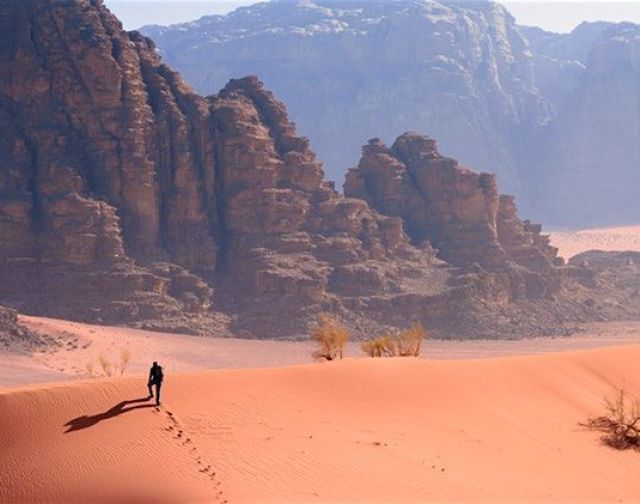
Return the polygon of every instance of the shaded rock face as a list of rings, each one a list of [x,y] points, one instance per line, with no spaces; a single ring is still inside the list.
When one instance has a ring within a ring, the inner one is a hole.
[[[413,242],[419,244],[427,240],[435,247],[441,258],[452,264],[460,266],[476,263],[490,270],[503,269],[511,261],[531,269],[549,273],[554,270],[554,262],[559,262],[556,249],[550,247],[548,237],[541,235],[541,227],[519,220],[513,197],[498,194],[495,176],[487,173],[477,173],[461,166],[454,159],[443,157],[438,151],[434,140],[417,134],[407,133],[398,138],[389,149],[378,139],[373,139],[363,149],[363,154],[358,167],[348,171],[344,189],[345,195],[364,199],[375,209],[386,215],[401,217]]]
[[[607,22],[583,22],[570,33],[558,33],[548,32],[540,28],[523,26],[518,27],[528,41],[533,57],[533,61],[535,84],[543,96],[547,97],[554,105],[556,111],[562,102],[575,88],[579,87],[585,71],[591,49],[606,30],[613,25]]]
[[[555,255],[537,226],[518,220],[512,198],[499,196],[492,176],[460,168],[455,161],[439,155],[432,140],[416,135],[402,135],[390,149],[376,141],[367,145],[360,167],[351,174],[346,198],[336,193],[305,139],[298,136],[283,107],[255,76],[231,81],[218,95],[203,98],[192,92],[179,76],[160,61],[152,42],[135,32],[127,33],[99,0],[0,0],[0,237],[0,302],[30,313],[167,330],[255,337],[305,336],[319,311],[331,311],[359,337],[404,326],[417,319],[441,337],[507,337],[558,332],[568,321],[589,320],[593,313],[575,298],[593,296],[582,274],[570,275],[555,265]]]
[[[635,319],[637,315],[637,306],[640,295],[640,253],[631,251],[619,252],[610,252],[593,250],[576,255],[570,259],[568,273],[581,284],[592,288],[596,287],[601,291],[607,291],[613,294],[605,296],[593,295],[586,299],[586,301],[595,314],[599,314],[602,319],[608,319],[613,316],[618,319]]]
[[[110,321],[132,320],[161,311],[172,312],[178,317],[186,304],[210,305],[211,289],[195,277],[184,292],[172,284],[186,285],[182,279],[190,275],[183,267],[207,275],[215,270],[215,211],[212,134],[208,127],[209,113],[206,101],[192,93],[176,74],[160,63],[149,41],[135,34],[129,35],[99,1],[28,1],[0,1],[0,124],[4,133],[0,145],[0,268],[2,275],[1,296],[7,301],[30,310]],[[142,264],[167,260],[176,263],[171,272],[160,274]],[[108,309],[97,308],[106,299],[110,300]]]

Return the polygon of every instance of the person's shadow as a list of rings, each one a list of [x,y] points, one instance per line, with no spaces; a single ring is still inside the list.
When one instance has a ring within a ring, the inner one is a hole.
[[[105,412],[90,416],[84,415],[71,420],[64,425],[69,428],[64,432],[67,433],[88,428],[102,421],[136,409],[155,407],[155,404],[139,404],[135,406],[126,407],[129,405],[139,403],[146,403],[150,400],[146,396],[145,398],[123,401],[117,404]]]

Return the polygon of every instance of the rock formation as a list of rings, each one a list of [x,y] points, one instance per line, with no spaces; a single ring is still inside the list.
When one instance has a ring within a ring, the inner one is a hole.
[[[393,251],[408,244],[399,220],[377,215],[363,201],[343,199],[323,179],[322,170],[304,139],[297,137],[284,109],[255,77],[231,82],[220,95],[206,99],[195,95],[176,74],[160,62],[151,42],[136,33],[127,34],[100,1],[31,0],[19,2],[0,1],[1,44],[0,81],[2,138],[0,180],[0,299],[27,312],[114,323],[143,323],[148,327],[226,333],[230,324],[235,332],[272,336],[303,333],[312,315],[335,304],[335,297],[367,295],[395,289]],[[429,257],[418,255],[414,268],[429,277]]]
[[[360,166],[350,177],[345,198],[335,191],[305,139],[298,136],[283,107],[255,76],[231,81],[218,95],[201,98],[159,59],[152,42],[135,32],[127,33],[99,0],[0,0],[0,238],[0,302],[29,313],[217,335],[233,334],[254,337],[303,337],[319,311],[331,311],[360,336],[422,320],[439,337],[509,337],[560,332],[568,321],[589,320],[592,312],[579,300],[593,295],[581,281],[585,274],[560,268],[539,227],[518,219],[512,199],[498,196],[494,177],[460,168],[455,161],[439,156],[431,139],[403,134],[390,150],[377,141],[367,146]]]
[[[206,127],[209,116],[206,101],[192,93],[176,74],[160,63],[149,41],[135,34],[129,35],[99,1],[18,1],[0,1],[1,48],[0,59],[0,125],[5,133],[0,141],[0,236],[1,297],[6,301],[33,311],[113,322],[174,315],[181,319],[183,307],[206,309],[211,302],[212,288],[188,271],[211,272],[215,266],[215,248],[212,236],[215,199],[207,193],[213,172],[211,132]],[[143,267],[146,262],[172,261],[172,266]]]
[[[32,350],[35,348],[42,347],[55,341],[51,338],[34,333],[18,322],[17,312],[0,305],[0,351],[7,350],[14,352],[23,352]]]
[[[569,260],[569,274],[581,284],[590,288],[592,295],[588,297],[584,301],[594,313],[602,319],[633,320],[637,319],[638,301],[640,297],[640,253],[632,251],[612,252],[593,250],[576,255]],[[604,291],[608,295],[598,295]]]
[[[255,323],[270,335],[304,332],[307,321],[302,318],[282,316],[287,312],[312,315],[339,296],[371,296],[393,289],[395,261],[392,256],[397,249],[408,245],[399,220],[381,216],[370,209],[364,201],[341,198],[324,179],[321,167],[309,149],[307,140],[296,136],[283,105],[264,89],[256,77],[231,81],[219,95],[210,99],[219,184],[218,200],[220,232],[217,279],[224,293],[219,306],[241,318],[232,325],[236,333]]]
[[[501,189],[517,196],[522,212],[539,221],[569,228],[638,223],[640,200],[635,196],[640,182],[640,152],[637,147],[640,124],[639,104],[640,27],[629,23],[584,23],[570,33],[560,34],[518,25],[504,7],[489,1],[409,0],[273,0],[238,9],[226,16],[208,16],[193,22],[168,27],[150,26],[141,30],[156,41],[165,59],[201,92],[216,93],[232,76],[256,74],[286,103],[300,130],[310,138],[331,179],[342,182],[345,169],[357,163],[359,146],[368,138],[379,135],[388,144],[403,130],[426,132],[437,139],[444,152],[479,170],[497,173]]]
[[[168,27],[156,26],[142,27],[141,32],[155,40],[165,59],[202,93],[217,93],[232,76],[256,74],[284,101],[304,134],[308,136],[332,180],[343,181],[345,168],[357,162],[358,149],[364,140],[376,134],[388,142],[406,130],[425,131],[437,139],[445,151],[475,168],[499,172],[501,184],[511,192],[519,188],[518,146],[511,138],[533,132],[550,120],[549,103],[535,89],[531,53],[512,16],[501,5],[491,2],[461,2],[426,0],[355,0],[274,0],[240,8],[226,16],[207,16],[197,21]]]
[[[530,295],[537,289],[539,295],[547,295],[556,290],[559,284],[555,266],[561,264],[561,259],[557,258],[557,250],[549,245],[548,237],[541,235],[541,227],[519,220],[513,197],[498,194],[495,176],[487,173],[477,173],[460,166],[456,160],[441,156],[433,139],[416,134],[406,133],[398,138],[389,149],[378,139],[372,139],[363,149],[363,155],[358,167],[348,171],[344,188],[345,196],[362,198],[374,208],[385,215],[401,217],[414,244],[430,241],[442,259],[456,266],[463,266],[476,263],[489,271],[526,270],[521,282]],[[541,276],[546,278],[548,285],[542,290],[538,289]],[[533,290],[526,280],[533,281],[537,287]]]
[[[445,260],[457,266],[475,262],[493,269],[503,265],[508,258],[517,262],[527,249],[535,250],[544,258],[548,267],[558,263],[557,250],[549,245],[548,237],[541,234],[541,226],[519,220],[513,196],[498,194],[495,175],[475,172],[458,164],[456,160],[444,157],[438,152],[435,141],[428,137],[413,133],[405,133],[396,140],[390,149],[378,139],[372,139],[363,149],[363,155],[357,168],[348,171],[344,190],[346,196],[363,198],[384,215],[401,216],[414,243],[430,240]],[[532,262],[522,261],[529,267]]]

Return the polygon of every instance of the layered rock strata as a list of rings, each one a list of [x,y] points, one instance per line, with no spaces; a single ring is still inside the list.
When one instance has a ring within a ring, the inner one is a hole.
[[[495,176],[487,173],[477,173],[459,165],[456,160],[444,157],[439,153],[433,139],[413,133],[404,133],[389,148],[378,139],[373,139],[364,147],[359,166],[348,171],[344,188],[345,196],[362,198],[382,214],[401,217],[414,245],[429,241],[436,249],[440,258],[455,266],[467,266],[475,264],[488,271],[511,273],[514,293],[525,290],[525,296],[552,294],[559,286],[559,274],[555,266],[561,264],[556,249],[550,246],[548,237],[541,234],[541,226],[519,219],[513,197],[498,194]]]
[[[158,316],[182,318],[184,309],[206,309],[211,303],[212,288],[187,270],[209,275],[215,268],[214,216],[215,200],[208,191],[213,186],[212,134],[208,128],[209,113],[206,101],[192,93],[179,77],[160,62],[149,40],[123,31],[121,25],[99,1],[5,1],[0,2],[0,125],[5,133],[0,143],[0,272],[2,276],[0,295],[4,300],[29,311],[115,322],[130,321]],[[172,262],[171,267],[144,267],[148,262]]]

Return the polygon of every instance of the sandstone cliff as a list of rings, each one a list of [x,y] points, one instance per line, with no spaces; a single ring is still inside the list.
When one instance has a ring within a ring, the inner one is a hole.
[[[118,22],[99,1],[4,1],[0,2],[0,125],[5,133],[0,141],[0,233],[4,239],[0,242],[0,296],[6,301],[30,311],[113,322],[158,316],[182,318],[183,307],[207,309],[213,290],[186,269],[207,273],[215,268],[214,224],[215,200],[208,192],[213,172],[211,134],[206,126],[209,116],[206,101],[192,93],[176,74],[160,63],[148,39],[125,33]],[[172,261],[168,267],[145,267],[148,261]]]
[[[477,173],[461,166],[453,159],[440,156],[434,140],[424,136],[408,133],[399,137],[389,149],[378,139],[373,139],[363,149],[363,155],[358,166],[347,173],[344,195],[364,199],[374,208],[385,215],[401,217],[413,242],[418,245],[428,241],[437,249],[439,257],[451,264],[461,266],[476,263],[489,271],[522,271],[519,281],[512,288],[514,292],[526,291],[528,297],[544,296],[556,291],[559,284],[555,266],[562,264],[555,249],[550,247],[548,237],[541,235],[541,227],[519,220],[513,197],[498,194],[495,176],[487,173]]]
[[[432,140],[418,135],[402,135],[390,149],[375,141],[366,147],[361,165],[352,175],[346,198],[336,193],[305,139],[298,136],[283,107],[255,76],[231,81],[217,96],[200,97],[158,58],[152,42],[135,32],[127,33],[99,0],[0,0],[0,181],[0,302],[30,313],[216,335],[234,334],[252,337],[305,336],[316,314],[329,310],[361,336],[420,320],[441,337],[508,337],[564,331],[567,323],[594,317],[583,301],[593,295],[581,269],[560,268],[539,227],[518,219],[512,198],[499,196],[493,176],[474,173],[439,155]]]
[[[2,137],[0,183],[0,299],[28,312],[115,323],[143,323],[174,329],[226,333],[230,323],[235,333],[266,335],[303,334],[311,317],[321,309],[331,309],[340,295],[355,297],[396,289],[397,263],[388,256],[407,243],[400,221],[377,215],[363,201],[343,199],[323,179],[322,170],[304,139],[297,137],[284,109],[255,77],[231,82],[219,96],[205,99],[194,94],[174,72],[160,62],[150,41],[135,33],[127,34],[100,1],[34,0],[19,2],[0,1],[1,44],[0,76],[0,122],[7,134]],[[411,260],[418,277],[444,277],[429,270],[430,256],[416,254]]]

